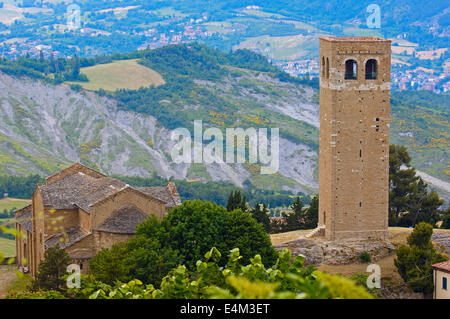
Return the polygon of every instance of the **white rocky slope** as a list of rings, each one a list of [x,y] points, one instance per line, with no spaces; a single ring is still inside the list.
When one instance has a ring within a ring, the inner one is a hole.
[[[174,142],[170,139],[171,131],[161,126],[154,117],[127,111],[118,110],[115,101],[88,91],[75,92],[64,84],[56,86],[25,78],[16,78],[0,73],[0,174],[20,174],[37,173],[46,175],[70,163],[79,161],[98,168],[105,173],[112,174],[148,176],[154,172],[163,177],[174,177],[178,179],[196,177],[196,174],[190,164],[174,164],[170,154]],[[297,191],[307,191],[318,187],[313,173],[316,168],[317,154],[307,146],[294,143],[281,137],[280,142],[280,175],[288,178],[293,181],[288,188]],[[206,165],[202,170],[207,175],[206,179],[230,181],[239,186],[251,175],[246,165],[237,164]],[[308,103],[305,110],[297,108],[304,102],[295,97],[284,103],[283,112],[295,118],[305,120],[317,126],[317,111]],[[268,108],[280,112],[276,105],[269,104]]]

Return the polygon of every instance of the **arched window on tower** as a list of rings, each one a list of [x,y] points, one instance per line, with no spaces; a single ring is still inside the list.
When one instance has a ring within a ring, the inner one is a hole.
[[[356,80],[357,78],[357,63],[355,60],[351,59],[345,62],[345,79],[350,80]]]
[[[329,60],[327,57],[326,62],[326,78],[329,79]]]
[[[366,62],[365,71],[365,78],[371,80],[376,79],[377,77],[377,61],[374,59],[370,59]]]

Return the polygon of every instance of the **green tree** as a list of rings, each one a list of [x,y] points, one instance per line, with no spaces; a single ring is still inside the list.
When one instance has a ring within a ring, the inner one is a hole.
[[[145,236],[137,236],[129,241],[127,245],[128,255],[124,263],[129,267],[130,271],[131,277],[139,279],[143,281],[157,285],[161,284],[161,279],[172,269],[181,263],[182,259],[177,252],[169,247],[162,245],[158,239],[153,237],[149,238]]]
[[[80,74],[80,64],[78,56],[75,54],[73,58],[72,72],[71,76],[72,80],[77,80]]]
[[[291,231],[295,230],[302,229],[305,223],[304,218],[305,216],[303,207],[304,207],[300,197],[297,197],[295,202],[291,205],[292,211],[291,213],[283,213],[284,220],[284,224],[282,225],[283,231]]]
[[[35,291],[42,290],[51,290],[62,291],[65,284],[63,277],[67,272],[67,267],[70,263],[71,259],[63,249],[59,248],[59,244],[57,246],[48,248],[44,254],[44,259],[40,262],[36,276],[31,283],[31,290]]]
[[[431,225],[424,222],[420,222],[415,226],[413,231],[407,239],[408,246],[404,245],[397,249],[397,258],[393,261],[400,275],[410,288],[415,292],[421,292],[425,294],[431,293],[433,290],[433,273],[431,265],[435,263],[441,262],[446,260],[446,258],[437,252],[431,241],[433,231],[433,227]]]
[[[411,159],[405,147],[403,146],[390,145],[389,168],[389,179],[390,183],[389,202],[389,226],[402,226],[404,227],[413,226],[419,222],[424,221],[434,225],[438,219],[438,208],[444,203],[439,198],[436,192],[433,191],[429,192],[427,184],[418,176],[416,176],[416,170],[410,165]]]
[[[126,262],[128,255],[127,243],[123,242],[115,243],[109,250],[104,248],[100,251],[89,261],[90,271],[91,273],[96,279],[105,283],[112,284],[116,281],[127,281],[131,279],[131,269],[129,263]]]
[[[446,229],[450,229],[450,207],[443,211],[442,214],[442,223],[441,228]]]
[[[270,219],[268,214],[269,210],[267,208],[265,204],[256,204],[254,208],[251,211],[252,217],[262,224],[266,232],[270,232],[271,227],[270,223]]]
[[[312,229],[317,227],[318,223],[318,217],[319,199],[318,194],[311,199],[310,206],[305,211],[305,223],[304,228],[307,229]]]
[[[242,211],[246,211],[247,207],[246,206],[246,197],[245,195],[241,195],[241,191],[239,190],[235,190],[237,191],[231,191],[230,195],[229,196],[226,208],[230,212],[236,209],[241,209]]]
[[[201,259],[212,246],[224,251],[228,251],[234,248],[239,248],[242,253],[243,260],[248,262],[255,253],[260,254],[264,263],[270,264],[276,260],[276,253],[271,244],[270,238],[264,230],[262,225],[255,220],[250,213],[243,212],[239,209],[229,212],[223,207],[211,202],[201,201],[186,201],[181,205],[174,208],[160,221],[155,218],[150,218],[136,227],[136,237],[128,242],[119,246],[112,247],[118,251],[103,250],[91,260],[91,270],[95,278],[105,282],[111,283],[117,280],[125,281],[132,277],[153,284],[159,284],[163,276],[176,265],[183,264],[191,271],[195,269],[197,260]],[[219,262],[221,266],[225,265],[228,256],[222,256]]]

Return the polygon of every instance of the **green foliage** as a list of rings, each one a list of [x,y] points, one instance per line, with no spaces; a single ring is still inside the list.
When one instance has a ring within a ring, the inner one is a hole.
[[[31,291],[48,290],[52,290],[61,291],[66,283],[62,278],[65,273],[66,275],[66,270],[71,261],[71,259],[63,249],[60,249],[58,245],[47,249],[44,254],[44,259],[40,262],[37,274],[36,275],[31,284]]]
[[[93,257],[89,262],[91,274],[98,280],[110,284],[114,283],[116,280],[121,281],[127,281],[131,279],[130,273],[131,269],[129,265],[123,261],[127,259],[127,245],[123,242],[114,244],[109,250],[104,248]]]
[[[368,251],[364,251],[360,254],[359,258],[361,263],[367,263],[371,261],[371,256]]]
[[[410,166],[411,158],[404,146],[390,145],[389,170],[390,189],[389,198],[389,224],[392,226],[400,226],[404,227],[413,226],[419,222],[424,221],[434,225],[439,219],[438,209],[443,203],[435,191],[428,192],[428,185],[418,176],[416,176],[416,172],[414,168]]]
[[[448,107],[448,93],[441,94],[437,94],[430,91],[401,91],[399,92],[393,92],[391,98],[391,112],[392,116],[391,135],[391,143],[405,146],[412,158],[411,164],[418,169],[434,176],[438,176],[445,181],[449,182],[449,177],[446,173],[447,168],[445,164],[447,160],[450,149],[448,127],[448,121],[450,110]]]
[[[272,223],[272,232],[285,232],[297,230],[302,229],[312,229],[317,227],[318,221],[318,196],[313,197],[310,203],[310,207],[305,209],[302,200],[298,196],[295,201],[291,206],[293,212],[289,213],[283,213],[284,220],[285,221],[281,223],[275,222]]]
[[[450,229],[450,207],[443,211],[442,214],[442,223],[441,228],[446,229]]]
[[[303,204],[300,199],[301,198],[297,197],[295,202],[291,205],[293,212],[289,213],[283,213],[283,215],[285,222],[283,229],[284,232],[291,231],[301,229],[304,223],[304,213]]]
[[[134,278],[155,284],[160,284],[161,280],[171,269],[177,265],[180,260],[176,252],[169,248],[164,248],[159,241],[160,232],[164,230],[154,216],[147,222],[146,231],[155,233],[153,237],[139,236],[132,238],[127,242],[122,242],[114,244],[110,249],[103,249],[95,256],[90,261],[90,267],[92,276],[97,280],[107,284],[112,284],[118,281],[125,282]]]
[[[116,280],[127,281],[133,278],[146,282],[158,285],[169,270],[180,264],[186,265],[187,269],[192,270],[196,268],[196,262],[212,247],[216,247],[220,250],[225,251],[238,247],[242,253],[243,261],[247,262],[255,253],[259,253],[265,262],[272,263],[276,258],[276,254],[271,244],[270,238],[261,225],[250,214],[237,210],[228,213],[225,208],[211,202],[193,201],[187,201],[175,208],[159,222],[156,218],[150,218],[136,227],[136,236],[126,243],[114,245],[111,249],[105,249],[100,252],[92,259],[90,264],[92,273],[96,279],[111,285]],[[226,263],[227,257],[223,255],[218,262],[221,266]]]
[[[375,296],[379,293],[379,290],[376,288],[368,288],[367,286],[367,282],[369,275],[368,273],[362,273],[356,272],[351,275],[350,279],[354,281],[357,285],[362,287],[366,289],[369,293]]]
[[[278,253],[278,258],[272,266],[268,268],[264,266],[259,255],[250,259],[250,263],[244,266],[238,249],[231,249],[225,268],[220,267],[218,263],[222,256],[218,249],[214,247],[204,255],[205,261],[197,260],[195,272],[191,272],[184,266],[178,266],[171,271],[163,278],[159,290],[152,285],[145,285],[139,280],[132,280],[126,283],[117,282],[113,285],[92,281],[87,283],[80,289],[73,289],[68,292],[77,298],[104,299],[170,299],[174,298],[183,299],[227,298],[264,299],[277,298],[301,299],[316,298],[363,298],[367,299],[374,298],[365,289],[356,285],[354,281],[340,276],[326,274],[315,270],[312,266],[303,267],[304,257],[300,256],[292,258],[290,251],[286,249]]]
[[[250,211],[252,215],[253,218],[263,225],[264,229],[266,232],[270,232],[271,230],[270,220],[268,215],[269,211],[266,206],[265,204],[256,204],[254,208]]]
[[[318,224],[318,217],[319,199],[318,195],[315,195],[311,200],[309,208],[306,210],[305,217],[305,228],[308,229],[316,228]]]
[[[219,181],[202,183],[190,183],[185,180],[172,180],[176,185],[182,201],[199,199],[200,200],[216,202],[219,205],[226,206],[230,193],[236,191],[236,186],[228,182]],[[281,190],[265,190],[257,188],[250,183],[245,183],[244,188],[238,190],[249,195],[248,200],[249,205],[253,206],[259,203],[264,203],[269,207],[278,207],[291,205],[293,192]],[[154,176],[150,178],[137,177],[133,176],[112,176],[133,186],[140,187],[163,186],[167,185],[167,180],[160,177]]]
[[[9,210],[5,208],[2,213],[1,211],[0,213],[0,219],[5,219],[14,217],[14,211],[16,210],[15,206],[14,208],[10,209]]]
[[[421,222],[416,225],[413,231],[407,240],[408,246],[403,245],[397,249],[397,258],[393,261],[400,275],[412,290],[416,292],[429,293],[433,292],[433,273],[431,265],[435,263],[441,262],[446,260],[446,258],[437,252],[432,243],[431,238],[433,231],[433,227],[425,222]]]
[[[9,197],[14,198],[29,199],[34,191],[37,183],[41,183],[44,179],[38,175],[31,175],[27,176],[0,176],[0,194],[8,193]]]
[[[246,211],[247,207],[246,206],[247,201],[246,200],[246,195],[241,195],[241,191],[239,190],[235,190],[237,191],[232,191],[229,196],[226,207],[228,212],[230,212],[236,209],[241,209],[242,211]]]
[[[51,290],[48,290],[44,291],[33,291],[17,292],[6,295],[6,299],[66,299],[66,296],[59,291]]]

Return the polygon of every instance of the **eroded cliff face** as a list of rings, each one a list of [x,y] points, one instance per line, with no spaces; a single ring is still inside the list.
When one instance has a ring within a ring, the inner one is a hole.
[[[204,180],[219,180],[230,181],[239,186],[254,174],[246,164],[179,164],[173,163],[170,153],[175,142],[171,140],[171,130],[163,128],[153,116],[118,109],[116,101],[88,91],[76,92],[65,84],[56,86],[25,78],[16,78],[0,73],[0,174],[20,174],[38,173],[45,176],[71,163],[79,161],[109,174],[148,176],[155,172],[162,177],[187,178],[200,178]],[[286,189],[309,192],[317,187],[315,172],[317,165],[317,153],[308,146],[296,143],[280,137],[280,173],[273,177]],[[317,111],[312,103],[305,103],[305,96],[311,96],[314,92],[306,91],[300,94],[294,88],[286,84],[285,90],[287,97],[276,103],[266,100],[263,94],[259,97],[269,110],[281,112],[299,120],[304,120],[313,125],[317,125]]]

